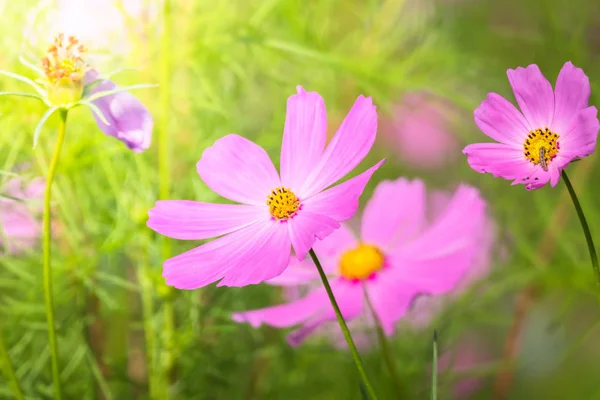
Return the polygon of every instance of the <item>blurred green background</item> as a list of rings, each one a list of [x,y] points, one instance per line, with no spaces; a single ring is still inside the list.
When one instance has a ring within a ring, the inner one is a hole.
[[[599,399],[600,326],[593,277],[581,229],[563,183],[532,192],[470,169],[460,151],[465,144],[488,140],[473,123],[472,112],[490,91],[512,98],[505,69],[537,63],[552,83],[566,60],[585,70],[592,83],[591,105],[600,104],[600,2],[547,0],[291,0],[133,1],[85,0],[38,3],[30,0],[0,2],[0,69],[30,74],[17,60],[20,53],[37,62],[53,36],[60,31],[78,34],[98,69],[140,68],[114,76],[117,84],[160,83],[160,87],[134,93],[151,109],[157,123],[151,149],[134,155],[119,142],[100,133],[87,109],[73,110],[54,188],[54,285],[63,386],[66,399],[138,399],[155,398],[190,399],[361,399],[358,380],[350,355],[317,338],[294,350],[284,341],[287,331],[236,324],[230,320],[230,312],[272,305],[282,300],[279,289],[263,285],[240,288],[205,288],[189,292],[167,290],[160,269],[166,253],[174,255],[198,244],[161,238],[146,227],[147,211],[158,197],[160,184],[171,199],[221,201],[199,179],[194,166],[205,148],[222,135],[235,132],[262,144],[277,163],[287,101],[297,85],[320,93],[326,101],[331,135],[359,94],[372,96],[380,114],[378,141],[363,167],[384,156],[389,160],[372,179],[361,200],[365,203],[378,181],[402,176],[422,179],[433,189],[453,189],[461,181],[481,189],[498,229],[490,275],[450,301],[429,325],[418,329],[401,321],[392,342],[404,392],[398,395],[376,347],[362,354],[381,399],[429,399],[433,329],[438,331],[440,353],[456,361],[439,372],[439,399]],[[41,275],[41,249],[36,247],[22,255],[0,255],[0,322],[3,336],[27,398],[43,399],[52,397]],[[53,117],[43,130],[38,148],[32,150],[32,133],[45,108],[32,100],[4,97],[0,98],[0,170],[11,171],[26,164],[25,178],[45,175],[56,135],[57,118]],[[594,155],[568,168],[596,239],[600,243],[599,158]],[[399,138],[404,133],[419,140],[420,156]],[[0,90],[24,90],[20,84],[3,77]],[[12,398],[9,384],[0,376],[0,398]],[[171,385],[165,385],[148,378],[167,371]],[[466,380],[476,383],[470,393],[458,393]],[[460,363],[461,354],[472,354],[474,360]],[[165,16],[171,23],[171,34],[165,34]]]

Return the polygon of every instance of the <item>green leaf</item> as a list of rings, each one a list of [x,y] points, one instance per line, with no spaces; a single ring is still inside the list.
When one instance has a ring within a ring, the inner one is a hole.
[[[0,75],[4,75],[20,81],[26,83],[35,89],[42,97],[46,97],[46,91],[32,80],[24,76],[18,74],[3,70],[0,70]]]
[[[101,78],[99,78],[90,83],[85,85],[83,90],[82,97],[84,98],[88,96],[90,91],[99,84],[105,80]]]
[[[111,125],[104,114],[103,113],[96,105],[88,101],[81,101],[77,103],[71,108],[74,108],[80,105],[86,106],[90,108],[100,119],[103,123],[110,126]]]
[[[112,71],[108,73],[101,76],[101,79],[107,80],[111,78],[113,76],[123,72],[138,71],[142,70],[142,68],[138,68],[119,68]]]
[[[157,84],[138,84],[140,85],[135,85],[119,88],[112,90],[105,91],[99,92],[85,99],[87,102],[91,102],[101,98],[122,92],[139,89],[157,87]]]
[[[3,198],[19,202],[24,203],[25,203],[25,200],[11,196],[4,194],[0,194],[0,198]]]
[[[40,75],[43,76],[44,74],[44,72],[38,67],[29,61],[24,57],[21,55],[20,54],[18,58],[20,62],[20,63],[25,66],[36,72]]]
[[[41,101],[46,104],[49,105],[49,103],[42,97],[41,96],[30,93],[20,92],[0,92],[0,96],[14,96],[23,97],[34,98]]]
[[[37,145],[39,137],[41,133],[41,131],[44,125],[51,115],[59,109],[59,107],[55,106],[53,106],[48,109],[41,118],[37,125],[36,126],[34,133],[34,142],[33,146],[34,150]]]

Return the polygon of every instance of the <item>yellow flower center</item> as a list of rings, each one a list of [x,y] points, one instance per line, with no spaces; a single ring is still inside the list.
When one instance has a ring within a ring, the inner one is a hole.
[[[288,189],[283,187],[274,188],[267,198],[267,204],[269,207],[270,214],[278,220],[286,219],[294,215],[298,210],[300,206],[300,202],[294,193]]]
[[[547,128],[542,129],[540,128],[530,132],[524,144],[524,154],[527,159],[535,165],[540,164],[545,171],[548,170],[547,166],[553,158],[555,158],[559,151],[558,140],[560,136],[557,134],[551,131]]]
[[[79,81],[83,79],[87,66],[83,58],[83,56],[87,51],[75,36],[70,36],[65,40],[64,34],[59,34],[55,39],[53,45],[48,49],[47,54],[42,60],[42,64],[44,72],[49,83],[52,84],[66,80],[73,82]]]
[[[340,272],[343,277],[353,280],[363,280],[368,278],[376,272],[383,268],[384,264],[384,255],[378,248],[370,245],[360,244],[358,247],[348,251],[343,254],[340,263]]]

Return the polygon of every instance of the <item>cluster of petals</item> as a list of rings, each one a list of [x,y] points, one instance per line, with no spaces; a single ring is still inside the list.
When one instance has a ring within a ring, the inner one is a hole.
[[[588,156],[594,152],[600,124],[597,117],[597,108],[588,104],[591,91],[589,80],[582,70],[568,61],[562,68],[558,76],[554,90],[551,84],[543,75],[537,65],[530,65],[525,68],[509,69],[507,73],[509,81],[520,109],[520,112],[506,99],[495,93],[489,93],[487,97],[474,112],[475,122],[482,132],[499,143],[481,143],[468,145],[462,152],[467,155],[470,166],[477,172],[486,173],[509,180],[513,180],[513,184],[525,184],[528,190],[537,189],[550,182],[553,187],[558,183],[561,172],[574,160]],[[542,146],[548,160],[542,163],[537,160]],[[534,134],[536,140],[540,139],[540,134],[549,135],[541,142],[534,143],[531,138]],[[526,154],[528,144],[534,151],[530,154]],[[552,144],[548,138],[555,138]]]
[[[180,200],[158,201],[149,214],[148,227],[163,235],[181,240],[201,240],[216,237],[218,238],[164,262],[163,272],[167,284],[180,289],[195,289],[220,280],[218,286],[243,286],[271,279],[281,274],[290,262],[292,247],[299,261],[304,258],[317,239],[324,239],[340,227],[340,223],[352,217],[358,209],[358,200],[372,174],[382,165],[384,159],[362,173],[340,184],[332,186],[355,168],[365,157],[374,143],[377,129],[377,114],[371,98],[359,96],[334,136],[326,147],[327,123],[325,104],[320,95],[297,87],[297,94],[288,98],[280,161],[280,174],[275,168],[266,151],[251,141],[234,134],[224,136],[204,151],[196,167],[200,177],[214,192],[227,199],[242,204],[217,204]],[[275,218],[266,201],[275,190],[284,189],[297,200],[297,209],[286,218]]]
[[[408,311],[414,298],[420,294],[438,295],[452,290],[470,270],[480,250],[480,238],[486,222],[485,204],[477,190],[466,185],[460,185],[440,213],[431,218],[424,182],[399,179],[395,181],[384,181],[379,184],[364,210],[359,233],[355,233],[345,225],[325,239],[315,244],[315,250],[330,280],[332,289],[345,319],[351,321],[357,319],[369,320],[370,311],[366,296],[387,335],[392,335],[396,324]],[[232,318],[238,322],[246,322],[256,327],[262,324],[283,328],[300,325],[288,338],[289,344],[298,345],[310,334],[327,322],[335,320],[335,314],[324,289],[317,284],[319,277],[315,268],[309,261],[294,262],[283,274],[267,283],[288,287],[309,287],[308,294],[300,299],[284,304],[257,310],[234,313]],[[364,280],[348,279],[339,269],[344,254],[362,244],[376,246],[384,256],[384,266]]]

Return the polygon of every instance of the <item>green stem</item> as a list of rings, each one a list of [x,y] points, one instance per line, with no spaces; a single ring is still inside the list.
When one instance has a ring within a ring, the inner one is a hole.
[[[171,164],[170,143],[168,133],[168,125],[171,112],[171,84],[172,66],[171,59],[172,9],[170,0],[164,0],[163,11],[163,30],[161,42],[160,99],[161,114],[158,135],[159,199],[168,199],[170,194],[170,178]],[[166,400],[170,398],[170,386],[174,376],[174,353],[175,343],[174,338],[175,326],[174,291],[169,287],[165,287],[165,292],[163,308],[163,331],[161,351],[162,386],[161,397]],[[161,246],[162,259],[168,259],[171,255],[171,242],[163,236]]]
[[[592,237],[590,230],[583,211],[573,187],[569,179],[565,170],[562,170],[562,177],[566,185],[580,221],[586,239],[589,252],[598,290],[600,290],[600,269],[594,243]]]
[[[382,356],[389,370],[397,390],[399,394],[403,394],[404,392],[402,385],[400,383],[400,379],[394,362],[391,357],[392,353],[380,320],[372,304],[365,285],[363,287],[366,303],[375,322],[377,334],[380,346]]]
[[[7,349],[4,342],[3,332],[0,329],[0,362],[4,373],[11,386],[15,396],[19,400],[25,400],[18,378],[16,374]]]
[[[368,377],[355,344],[335,298],[332,290],[325,273],[318,258],[313,249],[310,249],[309,253],[318,271],[324,286],[335,312],[338,322],[346,340],[353,358],[355,364],[360,376],[371,399],[376,400],[378,399],[372,385]]]
[[[146,347],[146,359],[148,371],[149,398],[152,400],[157,399],[158,386],[160,382],[157,376],[156,355],[156,341],[153,320],[154,311],[153,302],[153,288],[151,278],[152,271],[147,265],[141,268],[137,268],[137,278],[141,288],[141,294],[144,334]]]
[[[68,111],[63,109],[60,112],[60,119],[57,139],[56,140],[55,149],[50,164],[45,189],[43,223],[43,279],[44,285],[45,307],[48,329],[48,336],[51,356],[52,372],[54,391],[54,397],[58,400],[62,398],[61,393],[60,372],[58,358],[58,352],[55,327],[55,321],[53,300],[52,285],[51,256],[51,193],[52,185],[56,171],[60,154],[64,140],[66,129],[66,124]]]
[[[437,373],[438,361],[437,338],[437,332],[438,331],[434,330],[433,343],[433,352],[432,371],[431,396],[431,400],[437,400]]]

